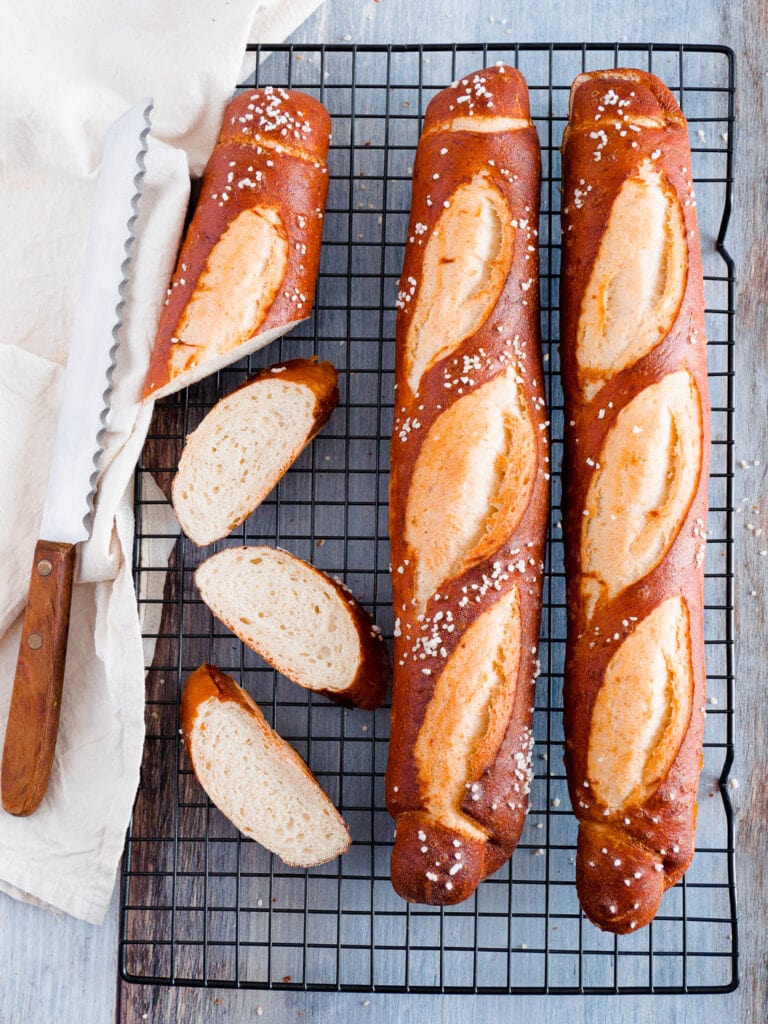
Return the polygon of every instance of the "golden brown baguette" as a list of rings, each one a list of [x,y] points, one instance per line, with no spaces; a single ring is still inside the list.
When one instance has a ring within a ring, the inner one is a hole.
[[[328,180],[326,162],[331,119],[320,102],[301,92],[269,87],[238,94],[226,108],[221,134],[204,173],[199,200],[185,237],[163,309],[144,387],[144,398],[155,398],[177,391],[269,343],[310,315],[315,290]]]
[[[533,683],[536,671],[549,470],[539,335],[537,218],[540,186],[540,154],[523,77],[512,67],[498,66],[473,73],[437,95],[428,107],[416,158],[408,245],[400,283],[395,410],[391,450],[390,527],[395,635],[395,669],[386,793],[388,808],[398,824],[390,872],[395,889],[408,900],[434,904],[459,903],[511,855],[524,825],[531,774]]]
[[[579,899],[588,917],[601,928],[622,934],[644,926],[655,916],[664,891],[681,879],[693,856],[697,786],[701,767],[705,694],[703,592],[710,434],[702,271],[686,121],[671,93],[655,76],[636,70],[611,70],[580,75],[571,89],[570,116],[563,144],[563,246],[561,288],[562,371],[566,402],[566,552],[568,635],[565,681],[565,758],[572,803],[580,823],[576,871]]]

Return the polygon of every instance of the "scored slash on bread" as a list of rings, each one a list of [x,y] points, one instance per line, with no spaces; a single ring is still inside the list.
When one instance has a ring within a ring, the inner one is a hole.
[[[172,486],[172,503],[183,532],[196,544],[202,546],[224,537],[247,518],[275,486],[290,466],[323,426],[338,402],[338,375],[331,363],[297,359],[262,370],[216,404],[193,433],[187,439]]]
[[[144,399],[156,399],[179,390],[275,340],[310,315],[316,283],[328,182],[326,161],[330,135],[330,116],[320,102],[302,92],[268,87],[238,93],[226,108],[220,137],[205,169],[200,196],[182,246],[161,315],[143,393]]]
[[[185,744],[197,778],[212,801],[243,834],[257,841],[292,866],[309,867],[327,862],[346,852],[351,842],[349,831],[343,819],[297,752],[271,728],[250,695],[216,667],[205,663],[190,676],[181,697],[180,718]]]
[[[643,927],[654,918],[665,890],[680,881],[693,857],[698,779],[701,772],[705,693],[703,595],[710,429],[702,271],[686,120],[672,94],[656,76],[634,69],[611,69],[581,74],[573,83],[563,149],[563,244],[561,286],[561,353],[565,399],[565,524],[568,631],[564,680],[565,762],[571,800],[580,827],[575,871],[579,901],[588,918],[601,928],[621,935]]]
[[[195,580],[201,596],[214,615],[249,646],[294,683],[324,695],[338,704],[372,709],[381,705],[385,697],[390,673],[389,656],[378,626],[342,583],[283,550],[265,546],[227,548],[204,561],[195,572]]]

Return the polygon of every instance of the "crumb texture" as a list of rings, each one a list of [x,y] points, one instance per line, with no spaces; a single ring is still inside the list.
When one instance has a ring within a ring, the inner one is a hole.
[[[228,548],[211,557],[197,569],[196,581],[202,597],[213,613],[245,642],[296,683],[314,690],[342,691],[352,683],[361,661],[361,649],[358,631],[349,607],[350,598],[345,598],[325,575],[284,551],[266,547]]]
[[[211,799],[242,833],[260,843],[290,865],[307,866],[323,863],[342,854],[349,846],[349,833],[339,814],[293,749],[271,729],[256,708],[247,709],[233,702],[212,697],[199,705],[189,739],[189,746],[197,777]]]
[[[225,536],[260,504],[306,444],[314,428],[316,399],[310,387],[275,377],[262,377],[219,402],[187,440],[173,485],[173,504],[182,529],[197,545],[205,545]]]

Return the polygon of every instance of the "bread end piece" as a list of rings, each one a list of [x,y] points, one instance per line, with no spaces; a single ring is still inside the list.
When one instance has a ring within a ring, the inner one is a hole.
[[[222,131],[205,169],[199,197],[164,300],[143,392],[143,400],[155,400],[186,387],[275,340],[309,316],[314,299],[329,175],[325,160],[329,144],[330,116],[321,103],[304,94],[289,90],[268,88],[239,92],[225,110]]]
[[[268,86],[255,90],[246,90],[236,94],[227,107],[220,135],[220,143],[238,142],[252,146],[279,145],[286,151],[300,155],[305,159],[324,163],[328,152],[331,129],[331,120],[328,111],[318,100],[303,92],[277,87]]]
[[[302,759],[268,724],[251,696],[215,666],[205,663],[189,677],[181,698],[180,722],[188,754],[198,780],[211,799],[242,833],[261,843],[291,866],[309,867],[327,862],[346,852],[352,842],[347,826]],[[219,749],[226,741],[228,749]]]
[[[425,114],[423,134],[427,134],[444,125],[455,130],[456,122],[465,130],[484,131],[484,122],[496,122],[501,118],[530,123],[530,105],[527,83],[520,71],[509,65],[499,63],[461,77],[452,85],[436,94],[429,103]]]
[[[658,77],[649,72],[630,68],[620,68],[586,72],[576,77],[571,87],[569,102],[569,118],[563,138],[563,146],[572,131],[587,129],[597,132],[603,120],[614,124],[619,117],[632,123],[661,128],[672,124],[686,126],[686,120],[674,95]]]
[[[410,902],[432,905],[454,905],[469,898],[487,873],[485,869],[485,852],[487,844],[484,838],[464,836],[459,840],[456,830],[442,825],[427,812],[416,811],[402,813],[397,818],[396,837],[390,864],[392,886],[400,896]]]
[[[661,858],[620,831],[607,825],[582,821],[579,828],[576,868],[576,881],[578,898],[587,917],[600,929],[618,934],[627,934],[643,927],[652,921],[658,910],[661,899],[669,884]]]

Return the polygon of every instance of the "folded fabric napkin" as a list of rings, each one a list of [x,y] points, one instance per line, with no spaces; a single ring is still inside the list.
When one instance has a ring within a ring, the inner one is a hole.
[[[144,657],[131,566],[133,534],[132,477],[152,411],[138,402],[162,299],[173,266],[188,201],[190,175],[199,175],[215,142],[223,109],[237,80],[247,37],[273,42],[288,35],[322,0],[184,0],[79,0],[54,6],[45,0],[5,6],[0,25],[6,58],[0,64],[0,221],[3,225],[0,282],[0,738],[4,735],[33,550],[38,534],[62,379],[98,169],[107,128],[129,106],[150,95],[154,100],[153,125],[137,228],[92,537],[81,549],[74,593],[58,743],[48,792],[36,814],[22,820],[0,811],[0,890],[99,923],[109,902],[138,781],[144,734]],[[158,532],[172,533],[177,527],[168,507],[158,505]]]

